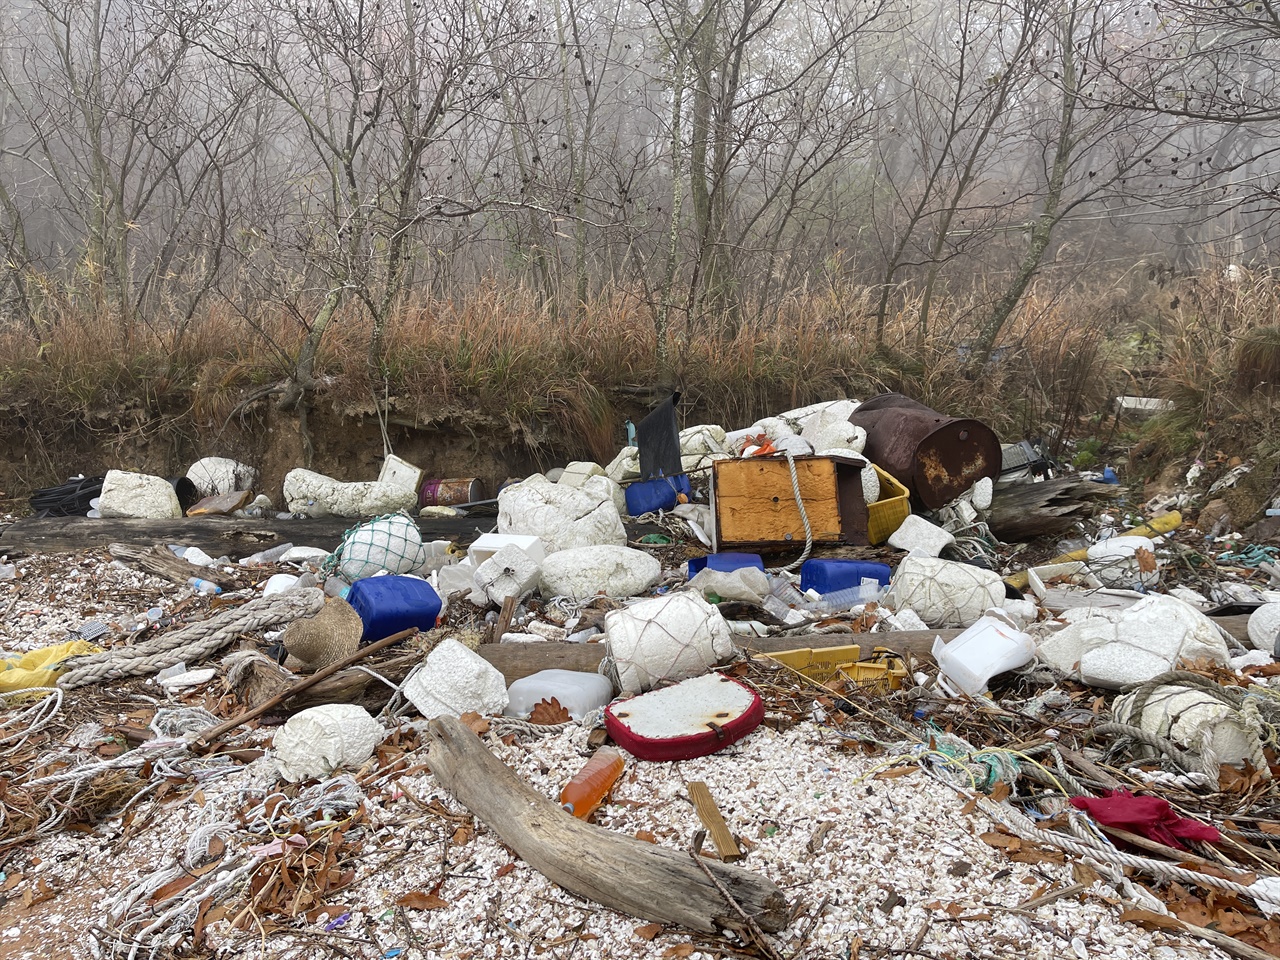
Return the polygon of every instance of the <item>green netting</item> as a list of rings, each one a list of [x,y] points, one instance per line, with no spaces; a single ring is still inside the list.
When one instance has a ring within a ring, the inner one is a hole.
[[[415,520],[403,512],[378,517],[347,530],[340,544],[324,562],[322,572],[327,575],[337,573],[350,582],[385,571],[394,574],[409,573],[420,569],[427,561],[427,553]]]

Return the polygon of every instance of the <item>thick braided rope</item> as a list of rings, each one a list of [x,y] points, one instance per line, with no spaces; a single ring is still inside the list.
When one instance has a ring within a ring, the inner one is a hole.
[[[255,599],[241,606],[225,610],[208,619],[159,636],[134,646],[69,660],[70,668],[58,679],[59,688],[70,689],[108,680],[150,675],[180,662],[196,662],[209,656],[230,643],[242,633],[258,631],[317,613],[325,603],[323,591],[313,587]]]
[[[1120,852],[1113,847],[1092,843],[1054,831],[1043,830],[1019,812],[1008,806],[996,803],[980,793],[976,798],[979,808],[992,819],[1005,826],[1020,838],[1045,846],[1052,846],[1083,857],[1087,857],[1121,867],[1129,867],[1150,875],[1174,881],[1219,889],[1256,900],[1259,894],[1248,886],[1229,880],[1194,871],[1167,862]]]
[[[507,717],[495,717],[490,720],[490,730],[500,737],[510,734],[540,738],[553,735],[578,725],[575,720],[552,724],[535,724],[517,718]]]

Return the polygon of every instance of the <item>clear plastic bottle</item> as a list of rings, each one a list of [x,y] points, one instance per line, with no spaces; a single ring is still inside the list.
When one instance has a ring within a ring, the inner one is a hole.
[[[622,773],[625,765],[624,760],[620,753],[611,747],[600,747],[573,778],[563,788],[560,795],[561,807],[579,819],[587,820],[602,803]]]
[[[192,577],[187,581],[194,591],[201,594],[220,594],[222,591],[220,586],[202,578]]]

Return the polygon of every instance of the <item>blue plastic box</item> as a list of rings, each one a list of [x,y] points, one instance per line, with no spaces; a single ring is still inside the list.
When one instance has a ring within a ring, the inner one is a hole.
[[[801,566],[800,590],[815,590],[822,595],[860,586],[863,579],[874,579],[883,586],[888,585],[892,571],[888,565],[873,562],[835,559],[809,559]]]
[[[378,576],[358,580],[350,587],[346,599],[361,617],[364,627],[361,644],[371,643],[412,627],[425,631],[435,628],[442,606],[441,600],[429,583],[413,577],[399,576]]]
[[[625,495],[628,514],[633,517],[661,510],[671,510],[677,503],[678,494],[690,495],[692,491],[690,480],[686,474],[670,477],[661,476],[647,480],[633,482],[625,488]]]
[[[762,559],[758,554],[726,552],[688,559],[688,575],[690,579],[706,567],[716,571],[727,572],[746,567],[754,567],[763,571],[765,567]]]

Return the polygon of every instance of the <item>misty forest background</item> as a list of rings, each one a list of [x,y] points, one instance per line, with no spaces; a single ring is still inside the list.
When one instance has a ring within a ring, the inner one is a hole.
[[[1075,0],[234,0],[8,0],[0,24],[0,400],[21,431],[91,429],[106,409],[182,412],[209,433],[261,404],[304,417],[316,404],[428,424],[476,410],[518,432],[535,419],[575,433],[591,453],[609,451],[624,407],[664,388],[683,389],[703,416],[737,426],[784,403],[893,389],[986,416],[1006,435],[1046,434],[1058,450],[1096,427],[1111,395],[1148,392],[1175,400],[1176,411],[1145,428],[1158,456],[1206,453],[1215,424],[1252,438],[1272,414],[1268,383],[1280,379],[1275,266],[1280,192],[1280,10],[1267,0],[1100,3]]]

